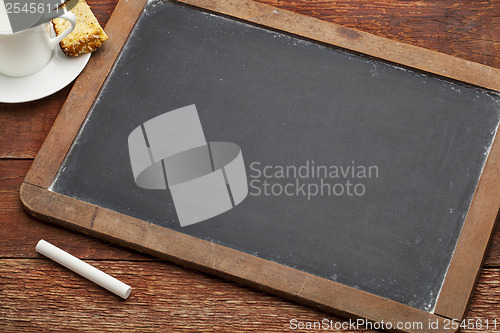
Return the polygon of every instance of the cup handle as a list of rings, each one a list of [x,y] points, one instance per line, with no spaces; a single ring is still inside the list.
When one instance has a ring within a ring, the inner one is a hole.
[[[59,43],[71,33],[75,29],[76,25],[76,19],[75,15],[71,12],[66,12],[66,13],[58,17],[64,19],[65,19],[70,22],[71,26],[58,36],[54,38],[50,38],[50,48],[55,49]]]

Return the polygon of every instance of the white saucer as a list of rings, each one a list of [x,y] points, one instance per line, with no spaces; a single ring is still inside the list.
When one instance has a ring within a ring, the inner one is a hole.
[[[84,69],[90,58],[90,54],[84,54],[77,57],[69,57],[65,55],[59,47],[57,47],[50,62],[41,70],[29,76],[16,78],[5,76],[0,74],[0,102],[7,103],[16,103],[27,102],[43,98],[52,94],[62,89],[72,82],[81,72]]]

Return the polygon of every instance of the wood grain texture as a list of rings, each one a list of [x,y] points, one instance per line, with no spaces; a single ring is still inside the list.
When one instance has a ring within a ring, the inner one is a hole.
[[[54,329],[65,331],[75,330],[89,332],[94,332],[96,327],[101,331],[126,331],[131,329],[152,332],[204,331],[221,332],[250,332],[262,330],[264,324],[269,331],[282,332],[286,330],[287,321],[291,318],[336,318],[329,315],[259,292],[173,265],[166,262],[129,263],[105,261],[94,261],[90,263],[134,287],[129,299],[124,301],[86,280],[48,260],[12,260],[4,262],[0,267],[2,298],[9,301],[0,304],[0,322],[4,323],[3,330],[23,332],[35,330],[43,331]],[[254,318],[257,313],[260,319]]]
[[[482,319],[484,322],[487,318],[491,322],[492,320],[499,319],[496,321],[500,321],[499,315],[500,311],[500,270],[496,269],[483,269],[482,273],[478,281],[476,291],[471,301],[467,315],[467,318],[472,319]],[[494,332],[500,332],[500,324],[496,328],[492,327],[488,329],[485,327],[477,331]],[[473,332],[476,330],[469,329],[464,331]]]
[[[34,248],[36,244],[42,237],[48,241],[56,243],[79,258],[88,259],[97,259],[104,258],[112,260],[152,260],[151,257],[102,241],[97,241],[92,237],[36,219],[25,213],[20,204],[19,195],[19,189],[23,179],[31,163],[30,160],[0,160],[0,258],[31,258],[35,256]]]
[[[288,322],[292,317],[309,322],[332,317],[325,313],[193,271],[164,262],[154,262],[147,256],[28,217],[20,208],[18,194],[20,183],[32,161],[0,160],[0,320],[1,330],[16,332],[63,331],[133,331],[200,331],[219,332],[258,331],[281,332],[288,331]],[[256,0],[328,21],[495,67],[500,69],[500,0],[456,1],[339,0],[335,1],[313,0]],[[0,104],[0,158],[22,159],[33,158],[39,149],[71,88],[71,86],[54,95],[36,102],[13,105]],[[82,258],[103,259],[92,263],[132,284],[135,288],[130,299],[125,302],[45,259],[13,259],[18,258],[38,258],[33,248],[39,238],[44,238]],[[500,227],[497,227],[478,284],[467,313],[467,319],[500,320]],[[101,24],[106,24],[116,3],[116,0],[88,0]],[[464,332],[500,332],[500,328],[487,330],[483,329]]]
[[[444,0],[428,1],[370,0],[372,1],[354,0],[323,1],[319,0],[257,0],[257,1],[310,16],[381,36],[484,64],[500,69],[500,1],[448,1]]]
[[[10,104],[0,103],[0,158],[34,158],[53,124],[70,90],[70,86],[53,95],[39,101],[17,104]]]
[[[125,301],[47,259],[16,259],[3,261],[0,267],[0,317],[4,330],[9,332],[56,331],[72,331],[95,332],[96,330],[110,332],[138,331],[147,332],[291,332],[290,320],[294,318],[303,321],[320,321],[325,318],[329,320],[338,321],[343,319],[254,290],[165,262],[139,262],[87,261],[93,265],[120,279],[133,287],[130,298]],[[500,306],[495,300],[500,297],[499,283],[494,284],[488,281],[500,279],[499,271],[486,268],[479,283],[477,295],[471,307],[471,319],[490,320],[500,311]],[[500,332],[500,325],[496,329],[464,330],[464,332]],[[368,332],[347,330],[341,332]]]

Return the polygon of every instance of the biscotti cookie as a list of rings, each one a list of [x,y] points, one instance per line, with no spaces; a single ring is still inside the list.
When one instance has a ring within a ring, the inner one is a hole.
[[[66,3],[77,2],[77,4],[70,10],[75,14],[77,21],[75,29],[71,34],[61,41],[60,45],[64,53],[69,56],[77,56],[80,54],[93,52],[97,50],[108,37],[107,36],[89,7],[85,0],[71,0]],[[54,29],[57,35],[61,34],[63,32],[68,28],[70,24],[67,20],[59,18],[52,20]]]

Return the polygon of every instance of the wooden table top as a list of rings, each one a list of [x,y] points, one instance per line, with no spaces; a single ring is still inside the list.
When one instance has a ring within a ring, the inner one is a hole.
[[[293,331],[289,322],[293,319],[305,322],[328,320],[339,321],[343,320],[327,313],[160,260],[35,219],[24,213],[20,204],[18,190],[24,177],[71,89],[71,85],[56,94],[38,101],[20,104],[0,104],[0,331],[17,332],[40,331],[132,331],[174,332],[183,331],[236,332],[245,331],[276,332]],[[482,1],[460,1],[336,0],[257,0],[260,2],[368,32],[495,67],[500,69],[500,0]],[[495,232],[473,297],[466,318],[483,324],[482,328],[470,326],[465,332],[500,332],[500,228]],[[124,301],[119,298],[36,253],[35,244],[42,238],[130,284],[133,288],[130,298]],[[118,0],[88,0],[102,26],[106,24]],[[363,332],[346,329],[341,332]],[[491,327],[496,319],[497,327]],[[484,327],[487,320],[490,328]]]

